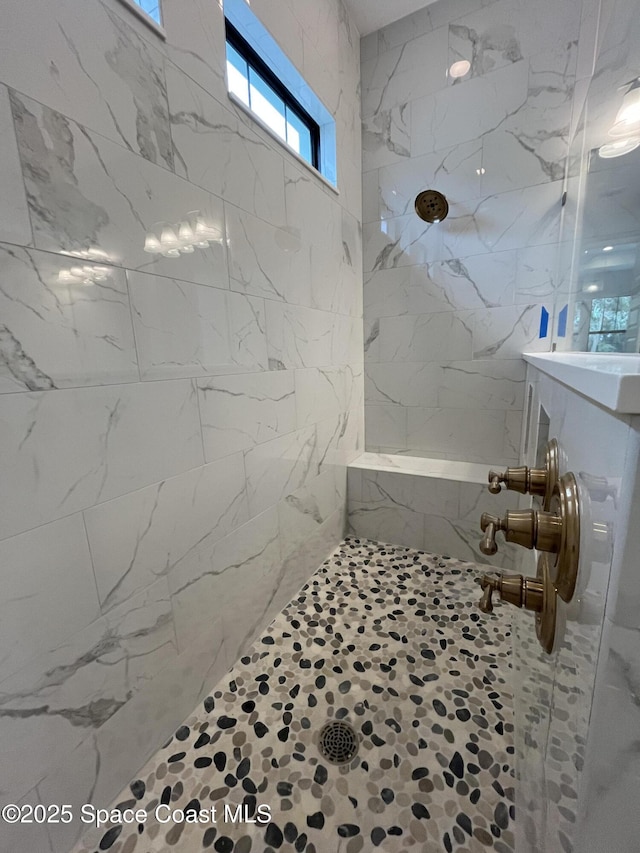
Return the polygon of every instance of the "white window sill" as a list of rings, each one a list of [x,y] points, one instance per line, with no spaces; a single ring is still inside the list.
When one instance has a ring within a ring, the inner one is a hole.
[[[119,2],[130,10],[144,23],[160,37],[164,40],[166,40],[166,31],[138,5],[132,0],[119,0]]]
[[[240,109],[265,132],[273,139],[289,154],[309,171],[313,175],[317,178],[336,195],[340,195],[338,188],[326,178],[313,166],[292,148],[262,120],[240,99],[231,92],[227,92],[228,98],[234,105]],[[123,0],[121,1],[129,3],[131,0]]]

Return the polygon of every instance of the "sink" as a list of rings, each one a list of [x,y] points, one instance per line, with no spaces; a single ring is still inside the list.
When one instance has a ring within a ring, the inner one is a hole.
[[[640,355],[632,353],[585,353],[571,352],[555,353],[523,353],[523,359],[538,369],[592,400],[616,413],[625,414],[640,414]]]

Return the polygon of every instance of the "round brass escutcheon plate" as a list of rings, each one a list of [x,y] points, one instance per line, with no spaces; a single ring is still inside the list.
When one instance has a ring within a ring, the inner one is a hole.
[[[553,650],[556,632],[557,604],[556,590],[551,580],[551,574],[550,565],[553,555],[542,551],[538,558],[536,578],[542,582],[543,592],[542,610],[535,614],[536,635],[544,651],[550,654]]]
[[[433,223],[441,221],[448,215],[449,207],[447,200],[443,194],[435,190],[424,190],[418,194],[415,200],[415,210],[419,217],[426,222]]]
[[[543,508],[546,512],[550,510],[551,502],[553,491],[559,478],[559,448],[557,440],[553,437],[547,444],[545,451],[545,466],[547,475],[546,482],[546,488],[543,500]]]
[[[580,511],[577,481],[572,473],[567,473],[558,479],[553,491],[550,504],[550,511],[562,519],[562,527],[560,544],[554,565],[549,565],[552,580],[560,597],[566,603],[570,602],[574,595],[578,574],[580,550]]]

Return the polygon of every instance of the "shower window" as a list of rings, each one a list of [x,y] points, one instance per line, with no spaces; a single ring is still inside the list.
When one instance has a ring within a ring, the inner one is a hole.
[[[318,125],[232,24],[226,19],[227,61],[228,91],[237,98],[272,131],[300,156],[315,168],[319,169],[320,157],[320,130]]]

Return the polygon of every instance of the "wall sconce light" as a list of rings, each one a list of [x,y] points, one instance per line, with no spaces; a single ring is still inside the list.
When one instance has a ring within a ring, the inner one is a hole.
[[[187,214],[185,219],[173,225],[161,222],[156,223],[151,231],[146,234],[144,246],[144,252],[151,254],[159,254],[165,257],[178,257],[182,254],[192,254],[196,248],[205,249],[212,243],[222,243],[223,239],[220,228],[209,223],[205,220],[200,211],[192,211]]]
[[[640,144],[640,78],[636,78],[622,88],[627,90],[623,98],[623,103],[617,113],[614,123],[607,133],[614,141],[601,146],[598,153],[601,158],[608,159],[622,156],[636,149]]]

